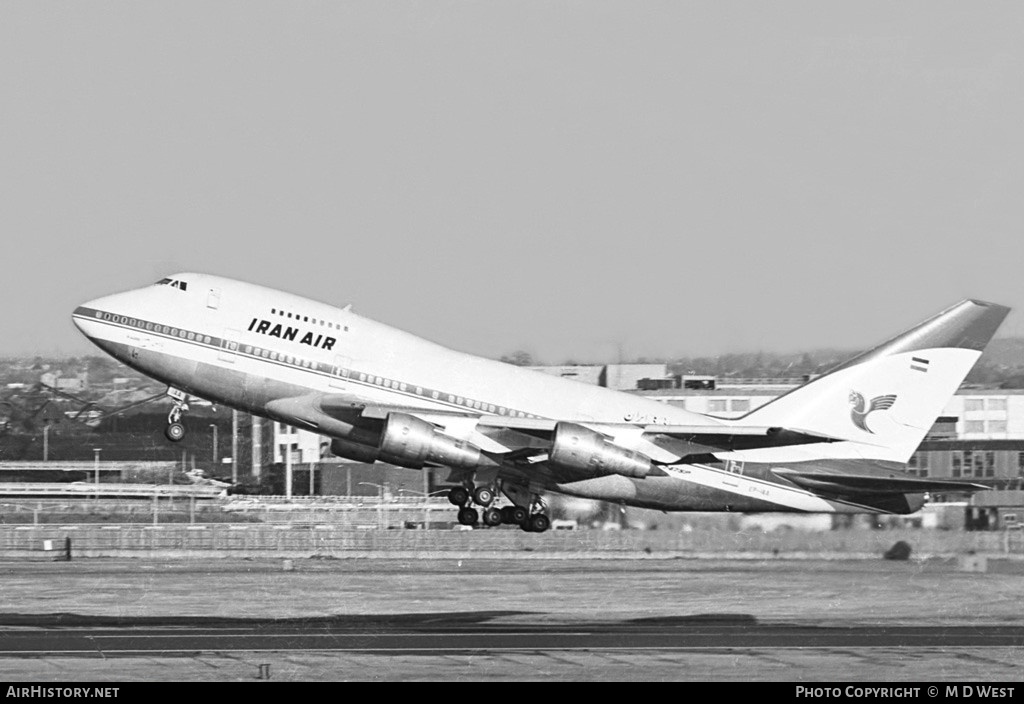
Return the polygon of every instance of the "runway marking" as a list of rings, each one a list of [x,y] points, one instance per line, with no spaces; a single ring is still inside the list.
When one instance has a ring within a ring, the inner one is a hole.
[[[817,650],[841,654],[851,647],[876,651],[909,651],[919,649],[933,649],[945,650],[951,647],[976,647],[980,646],[955,646],[937,643],[921,645],[904,644],[890,645],[816,645],[812,644],[792,645],[767,644],[759,645],[679,646],[611,646],[589,645],[540,646],[422,647],[381,648],[377,647],[299,648],[254,647],[213,649],[193,648],[165,648],[150,650],[124,649],[108,649],[100,653],[85,649],[79,650],[28,650],[12,651],[0,650],[0,656],[61,655],[114,655],[157,656],[163,654],[220,654],[277,652],[282,653],[353,653],[407,655],[434,654],[443,655],[487,654],[496,656],[507,652],[519,654],[529,653],[540,654],[551,652],[590,652],[602,654],[640,652],[700,652],[712,654],[747,653],[769,650]],[[1015,644],[1005,644],[995,647],[1020,647]],[[966,657],[981,659],[967,653]]]

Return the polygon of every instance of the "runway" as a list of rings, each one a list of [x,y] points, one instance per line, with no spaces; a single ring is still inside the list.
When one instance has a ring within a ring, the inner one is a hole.
[[[786,624],[759,624],[753,618],[725,616],[551,624],[527,623],[531,614],[472,613],[435,613],[388,617],[264,620],[235,619],[212,623],[193,619],[123,619],[40,616],[0,621],[0,657],[52,654],[104,657],[194,653],[198,651],[299,651],[308,650],[392,654],[475,654],[518,651],[662,651],[725,648],[769,648],[930,647],[953,648],[1024,647],[1024,626],[815,627]]]
[[[400,680],[461,679],[798,680],[802,681],[963,679],[1018,680],[1024,672],[1024,623],[1018,609],[1024,577],[1017,568],[994,574],[957,574],[948,563],[629,561],[434,561],[356,560],[300,564],[290,573],[271,562],[160,563],[90,561],[71,565],[23,565],[9,577],[0,619],[0,666],[10,677],[30,681],[181,679]]]

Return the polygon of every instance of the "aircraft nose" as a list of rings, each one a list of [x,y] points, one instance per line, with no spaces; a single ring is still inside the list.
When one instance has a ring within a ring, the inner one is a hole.
[[[105,322],[110,322],[125,313],[124,306],[124,294],[116,294],[102,297],[85,302],[79,305],[72,314],[72,320],[75,325],[83,334],[91,339],[95,338],[101,325]]]

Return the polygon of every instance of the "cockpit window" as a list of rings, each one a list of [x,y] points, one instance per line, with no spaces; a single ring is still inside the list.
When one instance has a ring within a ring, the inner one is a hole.
[[[168,278],[163,278],[154,285],[168,285],[174,288],[177,288],[183,291],[187,290],[187,282],[180,280],[175,280]]]

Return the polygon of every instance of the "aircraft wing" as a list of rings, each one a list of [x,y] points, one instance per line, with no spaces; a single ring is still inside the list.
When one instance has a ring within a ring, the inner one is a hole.
[[[474,414],[459,410],[444,411],[386,406],[361,405],[344,396],[328,394],[314,400],[319,410],[332,418],[369,427],[373,427],[386,419],[389,413],[407,413],[435,423],[442,428],[458,428],[464,435],[468,428],[511,451],[539,445],[534,441],[551,442],[558,420],[554,419]],[[835,442],[836,438],[795,429],[763,426],[747,426],[723,423],[692,425],[639,424],[624,422],[613,423],[582,421],[571,421],[591,427],[610,436],[631,434],[681,456],[698,451],[725,451],[826,442]],[[501,452],[499,448],[493,446],[482,448],[494,452]]]
[[[526,449],[543,450],[552,440],[558,419],[469,414],[464,411],[425,410],[421,408],[365,405],[341,394],[311,394],[303,396],[276,400],[267,404],[268,411],[285,422],[336,437],[344,437],[348,427],[354,425],[372,430],[379,429],[389,413],[408,413],[433,423],[444,432],[473,442],[492,454],[519,453]],[[586,425],[611,437],[628,436],[644,448],[664,454],[661,461],[671,461],[696,453],[827,442],[834,442],[835,438],[796,429],[716,423],[701,425],[673,425],[571,421]]]
[[[645,440],[656,441],[660,438],[678,440],[689,444],[726,451],[825,442],[835,442],[837,438],[798,430],[778,427],[706,424],[696,425],[639,424],[624,422],[613,423],[582,421],[570,421],[605,431],[614,436],[619,431],[639,431]],[[425,413],[422,409],[411,409],[405,410],[392,407],[365,406],[360,413],[362,418],[384,420],[390,412],[406,412],[426,418],[436,415],[443,425],[444,418],[463,418],[475,421],[475,428],[487,435],[489,430],[508,430],[526,434],[549,441],[559,420],[553,419],[467,414],[461,411]]]

